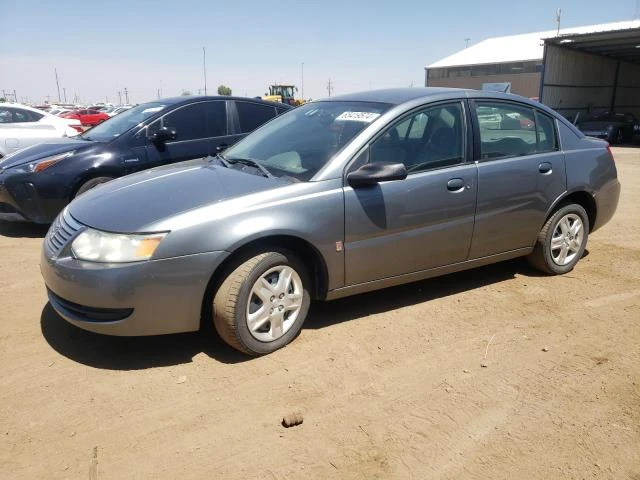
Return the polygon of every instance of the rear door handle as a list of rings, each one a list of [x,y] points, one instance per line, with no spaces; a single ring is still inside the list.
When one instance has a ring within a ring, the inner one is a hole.
[[[454,192],[458,192],[464,190],[465,186],[465,183],[463,179],[459,178],[452,178],[454,179],[450,179],[447,183],[447,189],[450,191]]]
[[[539,172],[543,174],[548,174],[552,173],[552,164],[548,162],[543,162],[539,164]]]

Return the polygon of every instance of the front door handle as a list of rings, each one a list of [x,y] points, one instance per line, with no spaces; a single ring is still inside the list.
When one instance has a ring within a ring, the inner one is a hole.
[[[450,191],[454,192],[458,192],[464,190],[465,186],[465,183],[463,179],[459,178],[452,178],[454,179],[450,179],[447,183],[447,189]]]
[[[543,162],[539,164],[539,172],[542,174],[548,174],[552,173],[552,164],[548,162]]]

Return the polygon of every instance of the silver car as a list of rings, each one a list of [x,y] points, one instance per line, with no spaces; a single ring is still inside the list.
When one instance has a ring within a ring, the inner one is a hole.
[[[109,182],[77,198],[54,221],[44,241],[41,266],[51,305],[67,321],[86,330],[112,335],[155,335],[199,330],[202,322],[213,322],[220,336],[231,346],[250,355],[266,354],[286,345],[300,332],[312,299],[329,300],[523,256],[546,274],[562,274],[572,270],[583,254],[589,234],[609,221],[616,209],[620,190],[615,164],[606,142],[586,137],[567,121],[542,105],[513,95],[452,89],[415,88],[364,92],[308,103],[276,118],[218,156],[157,168]]]

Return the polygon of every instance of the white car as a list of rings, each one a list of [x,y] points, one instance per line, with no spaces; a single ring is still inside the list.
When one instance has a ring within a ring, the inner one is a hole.
[[[23,148],[54,138],[69,137],[77,135],[81,126],[79,120],[61,118],[28,106],[12,103],[0,103],[0,158]]]
[[[124,106],[120,106],[116,107],[110,111],[106,112],[111,117],[123,112],[133,107],[130,105],[126,105]]]

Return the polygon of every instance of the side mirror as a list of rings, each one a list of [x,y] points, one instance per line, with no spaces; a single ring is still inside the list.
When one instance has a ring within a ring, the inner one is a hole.
[[[150,137],[150,141],[157,143],[163,143],[171,140],[175,140],[177,136],[175,129],[167,127],[162,127]]]
[[[348,184],[354,188],[370,186],[374,185],[380,182],[387,181],[404,180],[407,176],[407,171],[405,165],[401,163],[381,162],[367,164],[348,174],[347,179]]]

